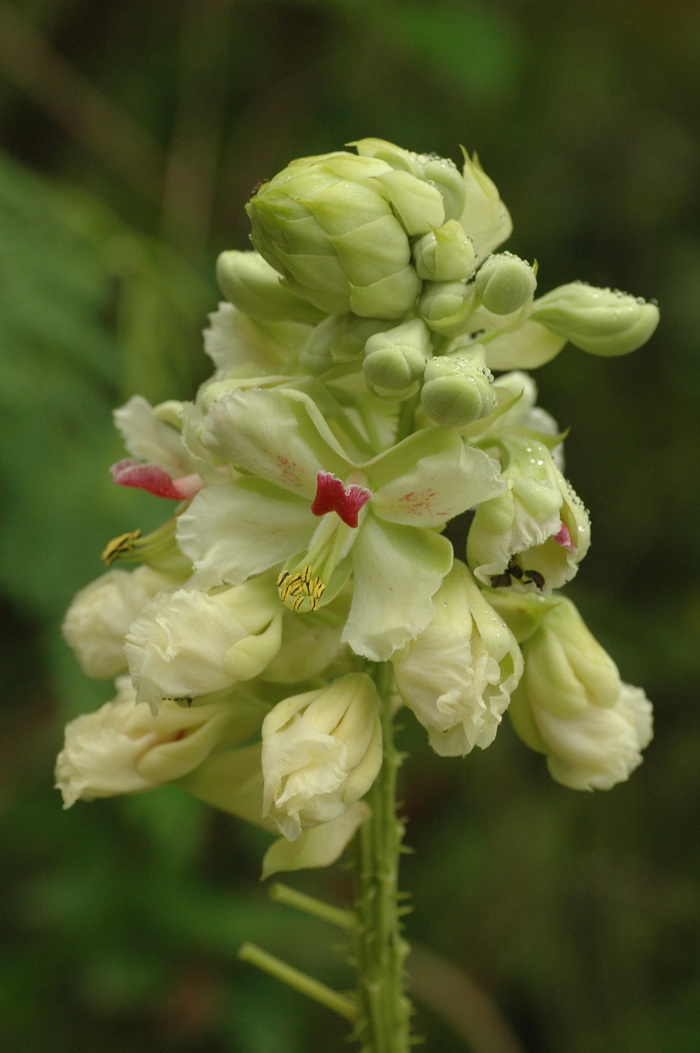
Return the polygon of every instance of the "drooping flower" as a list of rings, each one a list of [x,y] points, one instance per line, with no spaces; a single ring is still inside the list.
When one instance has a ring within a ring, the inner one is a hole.
[[[418,432],[363,464],[350,460],[313,401],[301,391],[280,388],[229,392],[211,403],[200,437],[213,456],[229,462],[243,474],[228,482],[202,491],[178,520],[178,543],[195,564],[195,580],[204,588],[241,581],[270,567],[281,566],[280,587],[282,597],[294,610],[307,610],[329,601],[353,574],[353,596],[343,638],[359,655],[382,661],[425,627],[433,611],[432,598],[452,564],[452,545],[437,532],[454,516],[502,490],[497,462],[482,451],[466,446],[455,431],[438,428]],[[315,516],[311,505],[328,510]],[[357,520],[346,512],[354,504]]]
[[[463,563],[455,562],[435,597],[436,612],[424,631],[392,657],[396,684],[402,699],[429,733],[430,744],[437,753],[444,756],[463,756],[476,746],[484,749],[493,741],[503,713],[522,673],[522,656],[511,631],[482,594],[468,569]]]
[[[226,748],[246,739],[260,727],[266,708],[251,697],[235,700],[228,698],[204,705],[190,708],[169,700],[163,702],[157,714],[136,701],[136,693],[128,677],[117,679],[117,696],[97,711],[80,716],[68,724],[65,733],[65,744],[57,760],[56,771],[57,787],[61,790],[66,809],[79,799],[87,800],[146,791],[181,778],[201,764],[213,751]]]
[[[380,701],[373,680],[365,673],[350,673],[334,681],[327,687],[293,696],[278,703],[265,718],[262,728],[262,766],[264,785],[263,814],[271,816],[284,836],[293,841],[304,828],[336,819],[367,792],[377,775],[382,762],[382,742],[380,718]]]
[[[625,780],[642,761],[642,751],[652,739],[652,707],[643,690],[624,683],[613,660],[591,634],[573,603],[561,597],[499,596],[494,596],[494,603],[518,634],[527,636],[521,644],[525,665],[520,684],[514,693],[509,711],[517,732],[527,745],[546,756],[548,769],[555,780],[572,789],[607,789]]]

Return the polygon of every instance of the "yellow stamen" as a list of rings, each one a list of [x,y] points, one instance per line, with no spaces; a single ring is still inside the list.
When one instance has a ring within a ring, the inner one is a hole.
[[[308,600],[309,610],[314,611],[319,610],[319,602],[326,586],[322,579],[318,577],[312,577],[312,565],[306,565],[301,571],[293,574],[288,571],[282,571],[279,575],[276,582],[283,602],[291,606],[292,611],[298,612]]]
[[[105,548],[101,557],[105,563],[109,566],[122,555],[129,553],[134,550],[134,542],[140,537],[142,532],[139,528],[136,530],[122,534],[111,540]]]

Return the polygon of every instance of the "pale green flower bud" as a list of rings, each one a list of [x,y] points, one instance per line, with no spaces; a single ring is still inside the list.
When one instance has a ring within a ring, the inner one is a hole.
[[[392,658],[397,687],[403,700],[427,730],[432,748],[441,756],[463,756],[475,747],[484,748],[492,742],[512,692],[518,683],[523,667],[520,651],[509,628],[484,597],[465,565],[456,561],[434,598],[436,612],[427,628]]]
[[[444,336],[456,336],[467,331],[475,303],[475,295],[473,285],[467,285],[463,282],[439,282],[435,283],[425,282],[418,306],[419,313],[430,329]]]
[[[253,244],[268,263],[286,278],[290,289],[322,310],[332,314],[354,313],[364,317],[400,318],[416,303],[421,281],[411,263],[409,238],[444,222],[444,206],[437,190],[413,175],[395,170],[382,160],[340,152],[296,160],[262,187],[246,206],[251,222]]]
[[[145,607],[131,625],[126,640],[126,655],[139,702],[146,702],[155,710],[166,697],[191,703],[198,698],[232,687],[236,682],[255,677],[276,654],[281,642],[281,613],[273,580],[262,577],[240,585],[209,593],[191,588],[182,588],[170,595],[161,594]]]
[[[314,323],[321,319],[322,313],[310,303],[298,296],[285,286],[278,272],[265,261],[257,252],[230,250],[221,253],[217,259],[216,270],[217,283],[226,299],[241,311],[253,318],[268,322],[291,320]]]
[[[353,145],[361,156],[372,157],[385,161],[394,169],[405,172],[431,183],[442,197],[445,219],[455,219],[459,217],[464,207],[466,198],[464,180],[453,161],[431,154],[417,154],[380,139],[367,138],[348,145]]]
[[[80,716],[66,726],[64,747],[58,757],[56,768],[57,788],[61,790],[66,809],[79,799],[87,800],[146,791],[179,779],[198,767],[213,751],[226,748],[250,737],[260,726],[264,710],[256,701],[225,699],[190,709],[169,700],[164,701],[158,713],[154,714],[148,706],[136,704],[135,690],[126,676],[117,681],[117,697],[94,712]]]
[[[465,190],[465,202],[459,219],[462,226],[473,241],[478,261],[484,259],[486,255],[508,238],[512,230],[511,219],[495,185],[482,169],[476,154],[471,158],[463,149],[464,162],[463,179]]]
[[[365,673],[351,673],[334,681],[330,686],[288,698],[277,704],[265,718],[262,728],[262,764],[264,784],[263,815],[273,818],[281,833],[289,840],[294,840],[304,828],[334,820],[365,794],[378,774],[382,758],[382,742],[379,712],[380,702],[373,680]]]
[[[416,270],[420,278],[435,282],[459,281],[468,278],[474,269],[475,255],[473,244],[457,220],[450,220],[442,226],[430,231],[415,242],[412,249]]]
[[[530,318],[568,340],[580,349],[596,355],[613,356],[626,354],[642,346],[651,336],[658,325],[659,311],[656,305],[615,290],[590,286],[582,282],[573,282],[557,288],[535,301]]]
[[[642,690],[623,683],[614,662],[590,633],[571,601],[557,598],[551,601],[535,632],[522,644],[525,666],[521,682],[512,699],[510,710],[515,729],[528,746],[546,755],[550,774],[560,783],[574,789],[607,789],[626,779],[642,760],[641,751],[650,742],[652,735],[652,706]]]
[[[493,378],[484,361],[483,348],[478,344],[449,354],[433,358],[426,367],[421,395],[422,407],[431,420],[443,426],[462,427],[492,412],[496,406],[496,397],[492,385]]]
[[[368,388],[379,395],[398,398],[405,397],[415,389],[416,383],[422,377],[428,360],[432,354],[432,345],[429,330],[421,319],[416,318],[391,329],[371,336],[366,342],[363,369]]]
[[[537,283],[533,268],[529,263],[510,253],[493,254],[484,262],[476,273],[475,282],[476,293],[486,309],[497,315],[508,315],[520,309],[532,300]]]
[[[88,585],[76,594],[65,616],[62,629],[65,640],[73,650],[83,672],[88,676],[100,679],[110,679],[126,671],[127,663],[124,651],[124,639],[130,625],[141,610],[156,594],[176,587],[176,582],[144,566],[133,571],[111,570]]]
[[[337,362],[352,361],[363,353],[367,340],[376,333],[385,331],[394,325],[390,320],[364,318],[351,314],[329,316],[317,325],[311,332],[299,356],[300,367],[317,376],[330,368]]]

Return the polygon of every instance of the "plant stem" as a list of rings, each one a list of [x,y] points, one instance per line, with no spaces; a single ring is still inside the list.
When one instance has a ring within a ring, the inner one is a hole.
[[[382,700],[383,756],[382,768],[366,800],[373,814],[361,827],[358,836],[357,887],[356,913],[358,921],[355,947],[358,977],[358,1015],[355,1034],[362,1044],[362,1053],[407,1053],[410,1043],[411,1004],[406,994],[405,963],[409,948],[401,933],[398,881],[399,863],[404,827],[396,816],[396,779],[402,758],[395,745],[391,704],[392,672],[390,664],[376,665],[376,682]]]

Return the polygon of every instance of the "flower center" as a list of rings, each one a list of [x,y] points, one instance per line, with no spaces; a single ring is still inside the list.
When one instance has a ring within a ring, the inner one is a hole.
[[[358,513],[371,497],[373,493],[367,488],[357,484],[351,484],[346,487],[343,482],[331,473],[319,472],[317,476],[317,488],[315,497],[311,507],[312,513],[318,517],[334,510],[347,526],[354,528],[358,527]]]
[[[282,601],[295,612],[299,611],[307,600],[309,610],[314,611],[318,610],[320,598],[326,586],[322,579],[318,577],[312,577],[312,567],[308,563],[300,572],[292,573],[284,569],[279,575],[276,582]]]

